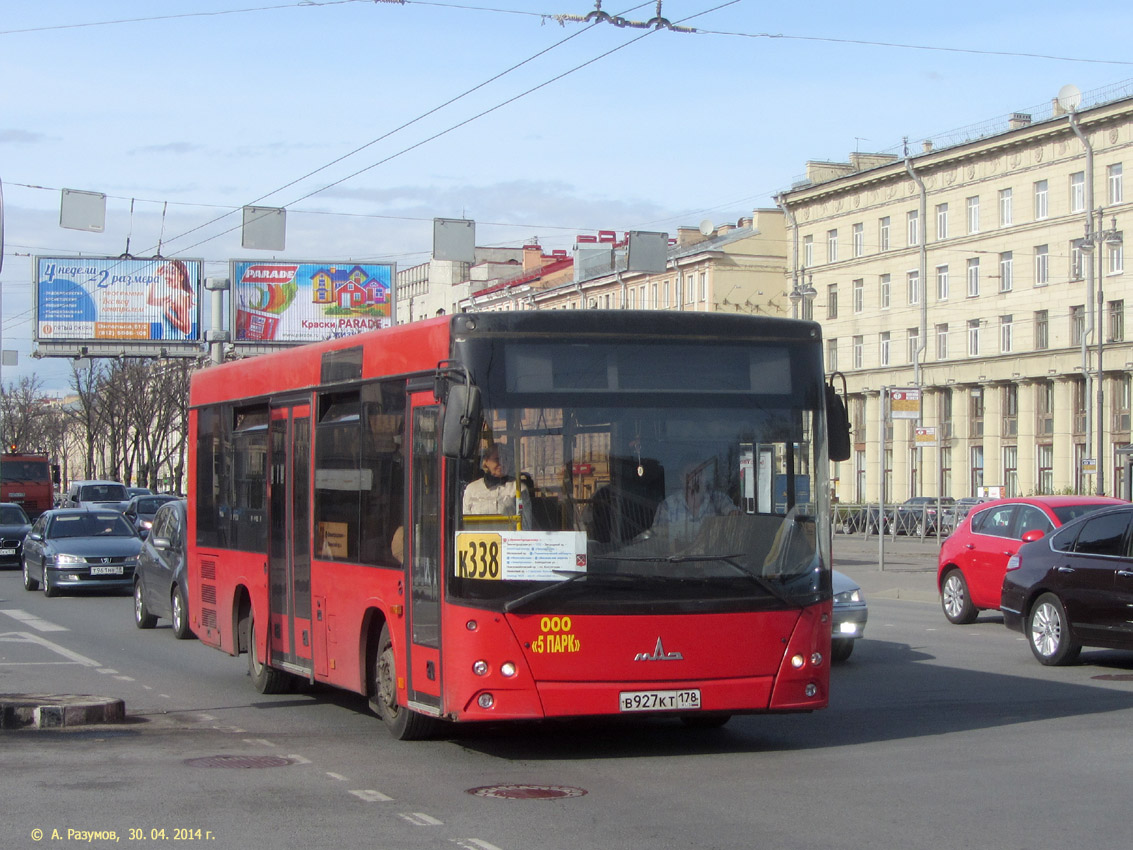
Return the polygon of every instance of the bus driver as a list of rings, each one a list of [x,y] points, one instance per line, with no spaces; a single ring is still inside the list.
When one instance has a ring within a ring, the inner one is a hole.
[[[498,444],[493,443],[483,450],[481,466],[484,475],[468,484],[463,495],[463,511],[465,515],[521,516],[523,528],[532,529],[532,495],[526,484],[521,482],[519,491],[521,498],[520,511],[516,505],[517,486],[515,477],[508,475],[501,457]]]

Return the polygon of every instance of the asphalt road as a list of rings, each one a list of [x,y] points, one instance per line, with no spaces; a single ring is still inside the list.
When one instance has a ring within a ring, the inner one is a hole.
[[[122,726],[0,733],[0,847],[28,848],[64,842],[99,847],[201,841],[215,848],[367,847],[490,850],[665,847],[726,848],[1123,848],[1129,845],[1124,810],[1133,779],[1133,654],[1086,650],[1076,666],[1048,670],[1033,660],[1025,642],[990,613],[966,628],[946,623],[931,592],[934,573],[919,555],[883,571],[836,537],[836,563],[856,577],[876,578],[866,636],[848,662],[834,668],[832,705],[816,714],[738,717],[722,730],[703,731],[660,720],[460,728],[443,740],[407,743],[392,741],[358,696],[325,690],[275,696],[256,694],[239,659],[172,637],[166,625],[149,633],[134,629],[129,597],[45,597],[23,591],[17,572],[0,573],[0,693],[39,688],[119,695],[131,719]],[[550,799],[503,799],[469,792],[505,784],[567,789],[572,795]],[[98,830],[112,831],[117,839],[84,840]]]

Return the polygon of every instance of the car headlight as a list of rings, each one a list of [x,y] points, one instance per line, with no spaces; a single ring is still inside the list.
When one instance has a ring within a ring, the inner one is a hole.
[[[65,566],[84,565],[86,562],[84,557],[71,554],[62,553],[55,556],[55,564],[61,566]]]
[[[859,587],[855,589],[836,594],[835,593],[834,599],[835,603],[845,604],[861,602],[861,595]]]

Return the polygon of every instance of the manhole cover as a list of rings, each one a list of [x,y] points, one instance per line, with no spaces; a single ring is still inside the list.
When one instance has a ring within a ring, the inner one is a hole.
[[[1133,681],[1133,674],[1104,674],[1092,677],[1097,680],[1110,681]]]
[[[467,793],[483,797],[506,799],[533,800],[561,799],[586,795],[588,791],[575,787],[547,785],[510,784],[506,785],[487,786],[469,789]]]
[[[193,767],[216,768],[233,768],[248,769],[280,767],[289,765],[293,763],[291,759],[273,756],[217,755],[184,760],[185,764]]]

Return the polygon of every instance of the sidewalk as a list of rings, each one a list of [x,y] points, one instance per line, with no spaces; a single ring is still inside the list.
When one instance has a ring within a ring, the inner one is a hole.
[[[918,537],[886,536],[884,543],[884,570],[879,565],[879,541],[876,535],[866,537],[860,534],[846,535],[838,533],[833,538],[833,567],[854,579],[861,587],[867,602],[872,598],[886,598],[910,600],[937,604],[939,596],[936,586],[936,573],[939,548],[935,536],[922,542]]]

